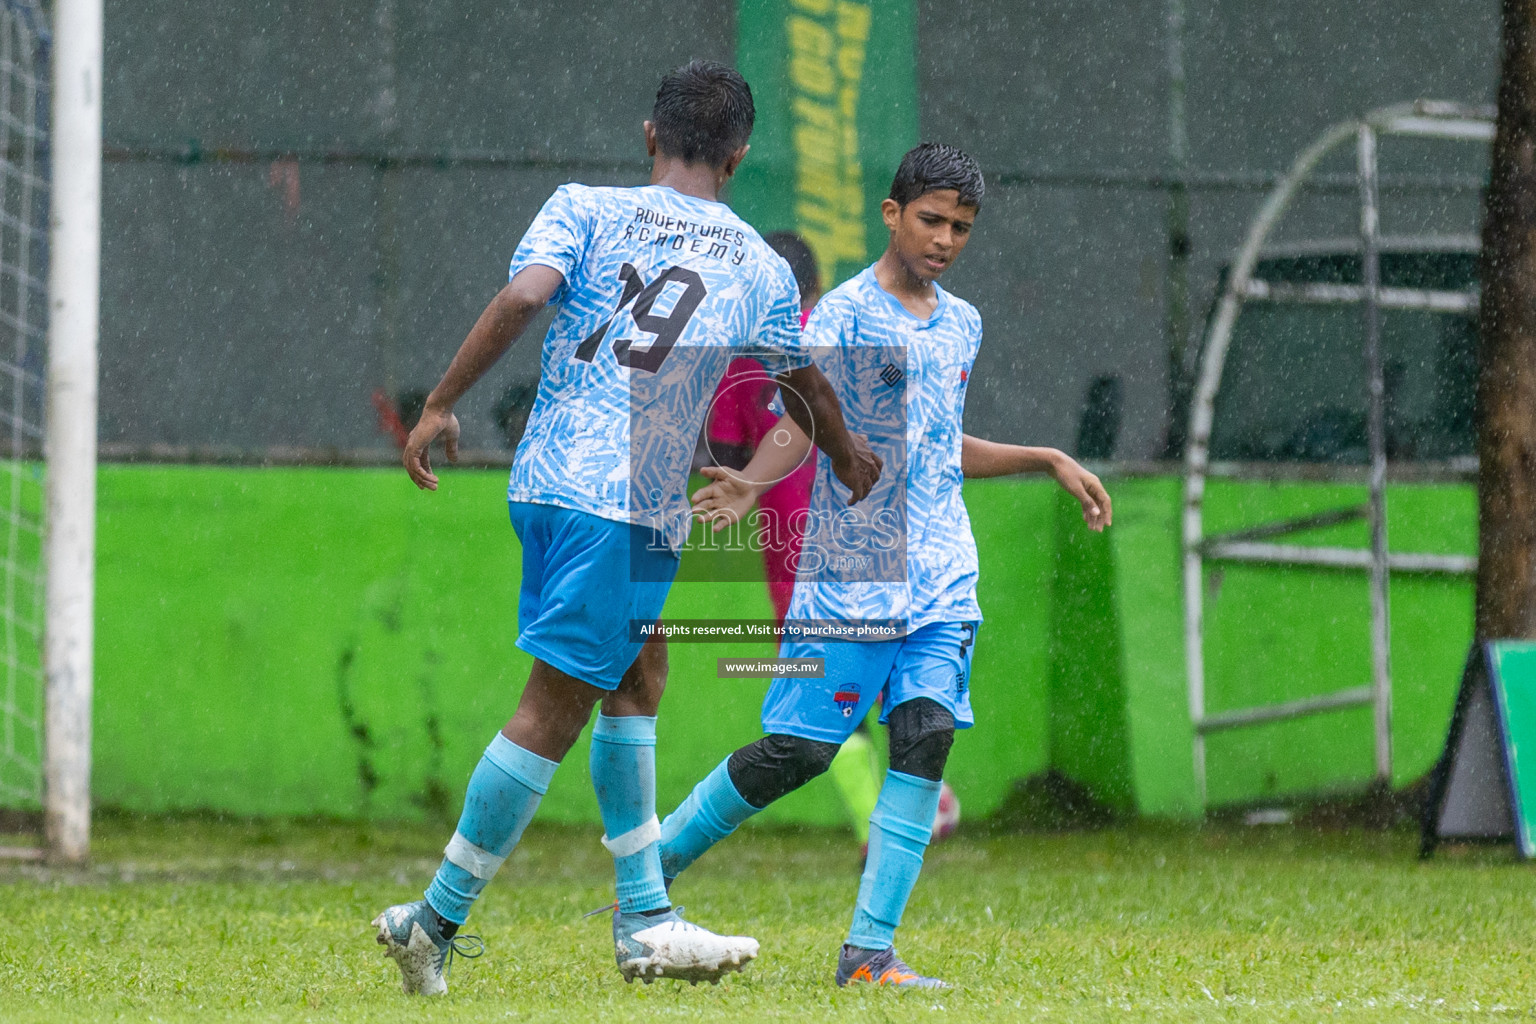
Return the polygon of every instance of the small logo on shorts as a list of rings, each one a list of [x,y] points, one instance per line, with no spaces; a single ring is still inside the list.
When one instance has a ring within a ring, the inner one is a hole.
[[[836,691],[833,696],[834,701],[841,710],[844,717],[851,717],[860,702],[860,693],[854,689],[853,691]]]
[[[968,672],[970,667],[967,657],[968,650],[974,643],[976,626],[973,622],[961,623],[962,637],[960,644],[960,662],[955,681],[955,691],[957,699],[964,697],[968,684]]]

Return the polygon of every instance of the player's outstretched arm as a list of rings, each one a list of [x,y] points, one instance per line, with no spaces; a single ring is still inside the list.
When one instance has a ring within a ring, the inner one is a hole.
[[[982,478],[1044,471],[1081,503],[1085,524],[1098,533],[1112,523],[1112,502],[1100,480],[1071,457],[1057,449],[1003,444],[963,434],[961,456],[963,475],[968,478]]]
[[[411,432],[403,452],[405,470],[420,489],[437,490],[438,479],[431,469],[428,451],[431,443],[441,435],[449,463],[456,462],[460,426],[452,410],[457,401],[505,352],[562,285],[563,276],[553,268],[533,264],[518,273],[489,303],[467,336],[438,385],[427,398],[421,417]]]
[[[865,438],[847,430],[839,403],[830,383],[817,367],[810,365],[777,376],[786,411],[800,428],[829,458],[835,476],[852,491],[848,505],[855,504],[867,495],[879,478],[883,467],[882,461],[870,448]]]
[[[739,472],[716,466],[704,466],[700,472],[714,481],[692,494],[692,512],[699,519],[711,522],[715,533],[745,518],[760,495],[792,472],[805,460],[811,449],[810,439],[789,416],[784,415],[763,439],[749,463]]]

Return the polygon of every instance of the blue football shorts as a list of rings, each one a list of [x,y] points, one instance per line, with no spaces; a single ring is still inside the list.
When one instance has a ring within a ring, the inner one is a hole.
[[[841,744],[864,719],[877,698],[883,703],[880,721],[885,723],[892,709],[910,700],[925,696],[952,712],[957,728],[967,728],[975,724],[969,698],[969,681],[977,622],[944,622],[925,625],[898,640],[871,642],[836,640],[790,640],[781,645],[780,658],[824,658],[825,678],[774,678],[765,698],[761,720],[764,731]]]
[[[654,539],[657,535],[648,527],[613,521],[583,512],[546,504],[509,502],[510,518],[522,547],[522,573],[519,603],[517,647],[569,676],[606,690],[615,690],[644,645],[631,628],[631,621],[649,623],[659,618],[680,558]]]

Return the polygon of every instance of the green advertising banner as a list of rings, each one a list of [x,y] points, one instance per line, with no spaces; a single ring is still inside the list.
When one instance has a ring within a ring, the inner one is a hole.
[[[1431,778],[1431,792],[1424,821],[1421,853],[1427,857],[1441,840],[1499,840],[1513,838],[1523,859],[1536,859],[1536,642],[1503,640],[1478,644],[1472,649],[1455,706],[1444,753]]]
[[[861,271],[883,251],[887,236],[878,210],[902,155],[918,141],[914,3],[910,0],[741,0],[738,5],[738,66],[753,89],[757,118],[750,152],[733,182],[730,200],[736,211],[760,231],[797,230],[816,255],[826,289]]]
[[[1522,856],[1528,859],[1536,856],[1536,643],[1506,641],[1492,645],[1493,674],[1500,721],[1504,731],[1507,772],[1512,796],[1517,841]]]

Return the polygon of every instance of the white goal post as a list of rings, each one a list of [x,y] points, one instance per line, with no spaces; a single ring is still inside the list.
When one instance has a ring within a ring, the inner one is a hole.
[[[53,88],[46,453],[45,591],[44,668],[45,681],[44,794],[45,839],[50,857],[69,862],[84,860],[88,852],[90,813],[91,716],[93,684],[94,591],[102,118],[103,0],[57,0],[54,6]]]

